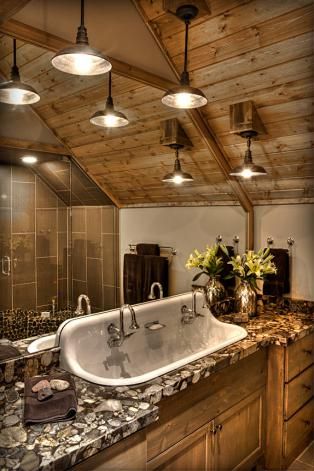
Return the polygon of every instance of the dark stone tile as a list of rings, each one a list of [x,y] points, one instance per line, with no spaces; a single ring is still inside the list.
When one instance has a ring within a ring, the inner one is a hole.
[[[102,280],[102,264],[100,259],[93,259],[87,258],[87,285],[88,295],[90,299],[93,313],[94,312],[102,308],[103,303]]]
[[[75,232],[86,232],[86,209],[81,207],[75,207],[77,208],[72,208],[72,231]]]
[[[57,206],[57,197],[47,185],[38,177],[36,179],[36,208],[56,208]]]
[[[57,296],[57,257],[48,257],[46,258],[39,258],[36,260],[37,268],[37,305],[51,305],[52,301],[52,298]]]
[[[111,234],[102,234],[103,256],[103,283],[110,285],[115,285],[115,251],[114,236]]]
[[[0,277],[0,310],[4,310],[11,309],[12,307],[12,277],[4,276],[1,272]]]
[[[35,282],[35,234],[12,234],[12,246],[13,250],[12,252],[13,258],[12,256],[13,261],[12,266],[13,284],[23,284],[28,283]]]
[[[21,309],[36,309],[36,286],[34,282],[29,284],[24,284],[13,286],[13,308],[16,309],[20,308]]]
[[[1,165],[0,168],[0,208],[10,208],[11,204],[11,166]]]
[[[86,209],[87,234],[87,257],[96,258],[101,258],[101,207],[91,207]]]
[[[64,309],[69,305],[68,292],[67,279],[58,279],[58,309]]]
[[[112,286],[103,286],[104,299],[103,308],[105,310],[107,310],[115,308],[115,296],[116,288]]]
[[[39,257],[57,256],[57,209],[38,209],[36,212],[36,256]]]
[[[103,207],[102,210],[102,233],[113,233],[114,231],[114,218],[114,208],[112,207]]]
[[[58,216],[58,232],[67,232],[67,213],[68,215],[67,207],[62,203],[63,207],[59,205],[57,212]]]
[[[33,183],[29,183],[13,182],[13,190],[12,223],[12,232],[16,233],[31,232],[35,232],[35,186]]]
[[[58,277],[61,278],[66,278],[67,276],[67,261],[68,257],[67,238],[67,233],[58,233],[57,238],[58,236]]]
[[[85,234],[72,233],[72,274],[73,278],[77,280],[86,281],[86,272],[87,268],[86,263],[87,263],[86,258],[86,245]]]

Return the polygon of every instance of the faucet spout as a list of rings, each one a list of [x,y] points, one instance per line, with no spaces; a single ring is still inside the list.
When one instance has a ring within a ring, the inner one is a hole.
[[[124,340],[134,334],[134,332],[126,334],[124,324],[124,315],[125,309],[128,309],[131,315],[131,323],[128,329],[135,330],[140,328],[137,322],[135,312],[132,306],[125,304],[121,306],[119,314],[119,328],[115,326],[112,322],[108,327],[109,339],[107,344],[111,347],[116,346],[120,346],[123,344]]]
[[[161,283],[157,282],[153,282],[150,289],[150,293],[148,297],[149,300],[153,300],[157,298],[156,297],[154,290],[156,286],[159,290],[159,299],[162,299],[163,297],[163,288]]]
[[[85,300],[86,304],[86,314],[91,314],[91,305],[90,300],[88,296],[84,294],[82,294],[78,296],[77,309],[76,307],[75,314],[78,315],[83,315],[84,313],[84,311],[82,307],[82,301]]]

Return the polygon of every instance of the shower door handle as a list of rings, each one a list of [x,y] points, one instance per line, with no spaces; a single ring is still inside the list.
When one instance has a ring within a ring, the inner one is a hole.
[[[11,260],[9,256],[3,256],[1,260],[1,268],[2,274],[6,276],[10,276],[11,274]]]

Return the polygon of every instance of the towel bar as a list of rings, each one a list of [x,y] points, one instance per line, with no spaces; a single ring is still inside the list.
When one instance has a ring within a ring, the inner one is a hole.
[[[177,254],[177,250],[170,246],[160,246],[160,249],[163,250],[169,250],[171,255],[175,255]],[[135,253],[136,253],[136,245],[138,244],[129,244],[129,248],[130,252]]]

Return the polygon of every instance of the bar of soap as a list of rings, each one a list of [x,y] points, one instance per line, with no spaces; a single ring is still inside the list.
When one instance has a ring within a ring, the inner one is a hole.
[[[62,391],[63,391],[69,388],[70,385],[68,381],[60,379],[54,379],[50,380],[50,386],[53,390]]]
[[[50,388],[50,384],[48,380],[41,380],[35,384],[32,388],[32,392],[38,392],[44,388]]]
[[[53,396],[53,393],[50,387],[46,387],[42,389],[41,388],[38,392],[38,396],[37,397],[39,401],[44,401],[48,399]]]

